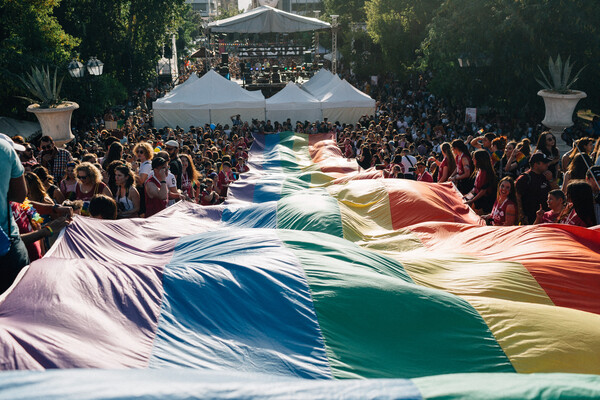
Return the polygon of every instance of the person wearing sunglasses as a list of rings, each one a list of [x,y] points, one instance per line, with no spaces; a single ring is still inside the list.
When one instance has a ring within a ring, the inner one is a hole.
[[[82,210],[82,215],[89,215],[88,209],[90,200],[97,194],[103,194],[112,198],[112,193],[106,184],[102,182],[102,176],[100,170],[92,164],[88,162],[84,162],[75,167],[75,172],[78,182],[75,189],[76,193],[76,200],[82,200],[84,203]]]
[[[135,145],[134,150],[134,156],[140,163],[140,164],[137,176],[138,181],[137,182],[140,186],[144,184],[148,178],[152,170],[151,162],[154,155],[152,147],[148,142],[140,142]]]
[[[66,169],[67,163],[73,162],[73,158],[70,152],[65,149],[60,149],[55,146],[53,139],[49,136],[43,136],[40,140],[40,153],[38,156],[38,162],[43,166],[47,168],[49,172],[53,177],[55,181],[60,181],[64,174]]]

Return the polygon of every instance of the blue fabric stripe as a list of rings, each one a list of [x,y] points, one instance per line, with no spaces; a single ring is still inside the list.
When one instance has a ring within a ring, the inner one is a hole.
[[[223,210],[222,221],[230,225],[248,228],[264,228],[277,229],[277,202],[272,202],[270,203],[254,204],[242,207],[231,205]]]
[[[388,380],[320,380],[291,378],[271,375],[215,371],[202,371],[190,369],[138,369],[124,370],[71,369],[63,370],[3,372],[0,376],[0,399],[86,400],[129,399],[156,399],[167,400],[212,399],[278,400],[301,399],[336,399],[359,400],[366,399],[393,400],[422,400],[419,389],[409,380],[400,379]],[[592,376],[570,376],[574,385],[579,385],[585,377],[590,387],[595,383]],[[497,398],[502,397],[500,391]]]
[[[280,138],[278,134],[263,135],[265,142],[263,156],[264,158],[262,167],[269,175],[261,177],[255,184],[253,199],[253,203],[261,203],[269,201],[278,201],[281,197],[282,186],[285,179],[281,165],[279,150],[278,148]]]
[[[181,239],[176,246],[172,260],[164,269],[163,279],[164,295],[157,334],[149,364],[152,368],[174,366],[277,374],[307,378],[332,378],[321,333],[302,266],[292,252],[284,246],[273,230],[240,229],[226,232],[216,231],[189,236]]]

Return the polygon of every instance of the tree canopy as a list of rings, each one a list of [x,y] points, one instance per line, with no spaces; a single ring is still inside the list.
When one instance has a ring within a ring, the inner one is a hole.
[[[600,56],[596,50],[600,44],[600,37],[597,23],[600,11],[594,3],[581,0],[447,0],[439,7],[421,47],[423,53],[422,66],[435,72],[431,88],[440,94],[458,100],[469,99],[476,104],[493,105],[514,112],[522,109],[541,108],[543,103],[535,97],[539,88],[534,78],[539,75],[538,65],[546,69],[548,57],[560,54],[565,58],[569,56],[580,66],[588,65],[577,85],[581,89],[597,93]],[[459,68],[458,58],[464,61],[469,60],[469,66]]]

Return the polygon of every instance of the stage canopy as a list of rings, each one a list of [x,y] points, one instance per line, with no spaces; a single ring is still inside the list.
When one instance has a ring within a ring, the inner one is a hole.
[[[294,83],[290,82],[278,93],[266,100],[266,118],[275,121],[284,122],[289,117],[293,124],[297,121],[316,121],[322,119],[322,115],[320,102],[311,95],[301,89]]]
[[[273,32],[280,33],[303,32],[331,28],[330,24],[315,18],[306,17],[290,13],[268,6],[262,6],[230,18],[212,22],[208,26],[209,30],[213,32],[230,33],[269,33]]]

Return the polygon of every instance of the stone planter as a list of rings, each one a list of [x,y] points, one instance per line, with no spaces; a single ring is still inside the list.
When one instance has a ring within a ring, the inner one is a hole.
[[[569,94],[562,94],[556,93],[546,90],[540,90],[537,94],[544,99],[546,112],[544,120],[542,122],[543,125],[550,129],[553,134],[558,135],[562,134],[564,129],[573,125],[572,115],[579,100],[587,97],[586,93],[581,91],[573,91]]]
[[[74,110],[79,108],[78,104],[74,102],[65,102],[54,108],[40,108],[38,104],[33,104],[27,107],[27,111],[35,114],[40,124],[43,135],[52,137],[57,147],[60,147],[74,139],[74,137],[71,132],[71,117]]]

